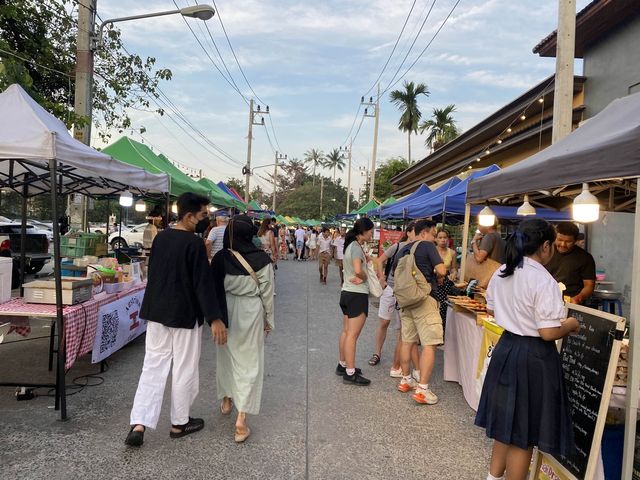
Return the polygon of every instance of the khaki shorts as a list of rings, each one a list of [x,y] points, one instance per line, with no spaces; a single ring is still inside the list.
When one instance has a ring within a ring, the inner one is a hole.
[[[331,254],[327,252],[321,252],[319,256],[319,267],[322,268],[323,266],[328,268],[331,258]]]
[[[401,331],[402,341],[407,342],[419,342],[424,346],[435,346],[443,344],[443,328],[442,319],[440,315],[438,302],[432,297],[428,296],[426,300],[417,305],[407,308],[400,309],[401,325]]]

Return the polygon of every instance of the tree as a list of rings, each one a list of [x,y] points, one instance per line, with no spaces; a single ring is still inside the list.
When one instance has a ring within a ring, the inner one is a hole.
[[[392,187],[391,179],[408,168],[410,166],[408,161],[401,157],[395,157],[387,160],[376,169],[376,183],[374,189],[374,195],[378,200],[383,201],[387,199],[391,195]]]
[[[319,166],[324,166],[324,154],[322,150],[316,149],[309,149],[305,154],[305,162],[311,165],[313,170],[312,171],[312,178],[313,176],[312,184],[315,185],[316,169]]]
[[[77,0],[14,0],[10,2],[3,2],[0,11],[0,48],[11,53],[2,55],[0,62],[0,91],[13,83],[18,83],[42,106],[66,123],[67,127],[86,125],[90,119],[77,116],[73,110],[75,81],[77,20],[71,15]],[[151,99],[158,96],[158,86],[161,80],[169,80],[173,74],[167,69],[155,69],[155,58],[149,57],[142,59],[139,55],[124,53],[119,30],[112,27],[106,29],[103,46],[95,52],[93,92],[93,121],[97,126],[98,134],[104,139],[109,138],[108,129],[117,129],[122,132],[133,126],[126,109],[133,108],[148,111],[151,107]],[[154,110],[163,115],[162,107]]]
[[[421,134],[428,130],[428,136],[424,144],[434,150],[436,150],[457,137],[460,133],[452,114],[455,110],[455,105],[451,104],[443,109],[434,108],[431,118],[421,123],[419,127]]]
[[[339,149],[335,148],[326,156],[324,166],[325,164],[326,168],[333,169],[333,181],[336,182],[336,169],[342,172],[346,165],[345,161]]]
[[[245,181],[234,177],[230,177],[225,183],[227,187],[232,188],[244,199],[245,193]]]
[[[307,182],[302,186],[297,188],[290,193],[278,209],[278,213],[284,215],[298,216],[303,219],[318,219],[320,202],[320,188],[314,186],[311,182]],[[344,213],[347,192],[345,187],[332,181],[330,177],[324,177],[323,181],[324,183],[322,209],[324,219],[333,217],[339,213]]]
[[[411,132],[417,133],[418,127],[418,123],[421,117],[421,113],[418,107],[417,99],[419,95],[429,96],[430,92],[424,83],[420,83],[416,85],[412,82],[404,81],[404,90],[395,90],[390,93],[390,101],[395,104],[402,113],[400,119],[398,127],[401,131],[408,133],[408,159],[410,165],[411,163]]]

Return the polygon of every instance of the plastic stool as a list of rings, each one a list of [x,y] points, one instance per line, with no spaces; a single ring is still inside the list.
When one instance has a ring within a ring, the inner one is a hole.
[[[601,310],[611,313],[615,315],[623,316],[622,305],[621,301],[618,299],[602,299]],[[615,312],[617,308],[617,313]]]

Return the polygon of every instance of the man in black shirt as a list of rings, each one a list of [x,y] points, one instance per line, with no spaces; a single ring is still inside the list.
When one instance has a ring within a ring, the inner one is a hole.
[[[446,269],[434,243],[436,232],[436,224],[431,221],[421,220],[416,223],[414,228],[416,241],[420,241],[414,252],[416,266],[431,285],[431,294],[421,302],[416,305],[400,309],[402,346],[401,350],[401,362],[403,373],[403,377],[397,388],[402,392],[408,392],[414,389],[413,399],[420,404],[437,404],[438,398],[429,387],[429,381],[435,364],[436,348],[443,343],[443,326],[438,303],[434,296],[437,286],[437,278],[446,276]],[[417,383],[413,378],[410,371],[411,349],[419,340],[423,348],[420,358],[420,379]],[[396,256],[395,265],[403,257],[409,253],[415,242],[404,246]],[[399,280],[395,277],[396,285]]]
[[[556,226],[557,234],[555,243],[556,251],[552,258],[545,266],[555,280],[564,284],[566,288],[564,295],[571,297],[571,303],[583,304],[592,294],[595,287],[595,262],[591,254],[576,245],[579,233],[578,227],[573,222],[561,222]]]
[[[144,363],[130,418],[131,429],[125,441],[127,445],[142,446],[145,427],[155,429],[159,418],[166,381],[172,365],[171,420],[170,438],[178,438],[202,429],[204,425],[204,420],[189,417],[189,410],[199,390],[199,379],[198,368],[201,344],[202,326],[205,319],[210,325],[215,342],[221,345],[226,343],[226,328],[214,290],[214,284],[204,243],[195,233],[203,233],[209,223],[207,206],[210,201],[205,197],[188,192],[177,198],[178,222],[176,226],[158,234],[152,244],[147,286],[141,308],[140,317],[148,321],[146,337]]]

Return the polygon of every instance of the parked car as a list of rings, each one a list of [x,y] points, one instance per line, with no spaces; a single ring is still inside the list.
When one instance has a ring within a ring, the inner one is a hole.
[[[118,231],[113,233],[109,236],[108,241],[112,248],[113,249],[126,248],[137,245],[142,246],[143,242],[143,236],[144,230],[148,224],[148,222],[128,228],[123,227],[121,232]]]
[[[31,225],[27,225],[26,234],[26,265],[25,272],[30,274],[39,272],[51,258],[49,251],[49,241],[48,236]],[[21,223],[14,223],[0,222],[0,254],[4,253],[4,256],[8,256],[7,251],[15,259],[19,259],[21,250]]]

